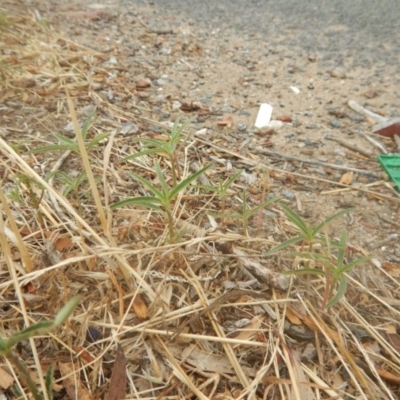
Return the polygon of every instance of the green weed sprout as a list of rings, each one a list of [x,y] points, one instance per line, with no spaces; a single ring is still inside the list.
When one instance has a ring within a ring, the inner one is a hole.
[[[343,229],[340,237],[339,242],[330,240],[328,237],[322,238],[317,236],[329,223],[354,209],[346,209],[334,214],[326,219],[315,227],[308,224],[297,214],[292,210],[285,206],[281,205],[288,219],[299,229],[302,234],[286,241],[278,245],[267,252],[266,256],[274,254],[294,244],[301,242],[308,245],[307,250],[286,253],[287,255],[297,257],[308,260],[307,267],[296,270],[286,271],[285,274],[290,275],[317,275],[325,277],[325,287],[321,307],[321,311],[328,309],[337,303],[344,295],[346,291],[347,283],[346,273],[357,265],[367,261],[371,258],[369,257],[361,257],[347,263],[345,259],[345,254],[347,247],[347,230]],[[322,248],[318,251],[314,251],[314,243],[322,243]],[[332,248],[336,250],[338,256],[335,256],[331,253]],[[316,268],[310,267],[313,262]]]
[[[225,210],[225,200],[229,189],[237,178],[242,174],[243,170],[240,170],[231,177],[223,181],[220,178],[218,181],[218,185],[217,187],[208,185],[199,185],[200,188],[203,189],[211,191],[216,192],[221,202],[221,206],[223,213]]]
[[[279,200],[279,197],[275,197],[268,200],[260,204],[253,208],[249,208],[247,204],[247,191],[244,189],[242,199],[242,208],[241,212],[230,213],[216,214],[209,214],[215,218],[233,218],[242,220],[243,231],[243,235],[247,235],[248,222],[250,218],[256,214],[262,209]]]
[[[38,335],[42,335],[47,334],[64,323],[72,313],[80,301],[80,297],[74,297],[60,310],[53,321],[42,321],[32,325],[21,331],[12,335],[8,340],[0,336],[0,355],[6,357],[17,370],[20,376],[20,379],[25,381],[29,390],[32,394],[35,400],[42,400],[45,398],[44,394],[40,392],[30,375],[26,366],[20,359],[17,354],[13,351],[13,347],[18,343],[25,341]],[[52,399],[52,388],[54,367],[50,367],[46,374],[46,389],[48,398]]]
[[[155,186],[148,180],[135,173],[131,173],[132,178],[133,178],[139,182],[151,192],[154,196],[144,196],[126,199],[113,204],[110,208],[114,209],[130,205],[134,205],[156,210],[156,211],[166,215],[167,222],[170,236],[172,240],[175,238],[175,227],[172,203],[174,199],[180,192],[184,190],[194,181],[209,169],[212,167],[212,164],[204,167],[195,173],[191,175],[176,185],[169,187],[164,177],[159,164],[156,160],[155,165],[155,170],[161,187],[160,189]]]
[[[312,251],[313,246],[315,243],[323,241],[323,239],[318,237],[318,235],[329,223],[345,214],[352,212],[354,208],[342,210],[330,216],[320,223],[315,227],[309,224],[305,221],[296,213],[288,207],[281,203],[280,206],[283,210],[286,215],[287,219],[295,225],[299,230],[301,234],[284,242],[269,250],[265,255],[269,256],[278,252],[288,247],[297,243],[301,242],[308,245],[308,251]]]
[[[59,140],[59,144],[50,145],[36,148],[29,151],[29,154],[35,154],[47,152],[52,151],[71,151],[80,154],[79,145],[75,140],[59,134],[53,134]],[[84,141],[86,141],[88,132],[91,125],[93,121],[96,110],[94,107],[82,125],[81,130],[82,137]],[[108,132],[96,136],[88,142],[87,142],[85,146],[88,152],[89,151],[100,142],[109,136]]]
[[[159,139],[139,138],[138,140],[145,146],[145,150],[136,153],[123,158],[122,161],[126,161],[131,159],[140,157],[145,155],[156,154],[163,154],[167,156],[171,164],[173,182],[173,186],[176,186],[177,180],[181,178],[180,170],[178,160],[178,145],[183,139],[182,133],[189,123],[188,121],[180,125],[179,119],[177,119],[172,127],[170,135],[168,132],[164,132],[169,139],[166,141]]]

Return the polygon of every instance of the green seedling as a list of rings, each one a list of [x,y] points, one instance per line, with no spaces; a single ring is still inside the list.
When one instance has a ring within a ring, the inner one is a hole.
[[[361,257],[347,263],[345,259],[345,254],[347,247],[347,230],[343,229],[339,242],[326,240],[327,247],[323,247],[319,253],[313,252],[291,252],[286,255],[298,257],[314,262],[315,268],[304,268],[285,272],[285,274],[292,275],[317,275],[325,277],[325,287],[321,307],[321,313],[324,309],[328,309],[337,303],[345,295],[347,284],[347,280],[345,273],[349,271],[357,265],[368,261],[372,257]],[[338,256],[334,256],[331,252],[331,246],[336,250]]]
[[[13,348],[16,344],[27,340],[39,335],[46,335],[56,328],[61,326],[69,317],[73,312],[80,300],[79,296],[70,300],[59,312],[53,321],[44,321],[36,323],[6,339],[0,336],[0,354],[9,360],[11,364],[15,367],[19,374],[21,380],[25,381],[29,390],[35,400],[42,400],[46,398],[52,399],[52,388],[54,367],[50,367],[46,374],[46,391],[47,396],[40,392],[31,376],[27,367],[20,359],[18,355],[14,352]]]
[[[140,138],[138,139],[143,145],[145,149],[132,155],[123,158],[122,161],[126,161],[131,159],[140,157],[145,155],[156,154],[163,154],[167,156],[171,164],[173,182],[173,186],[176,186],[178,179],[181,179],[181,175],[178,160],[178,144],[183,141],[183,132],[190,122],[188,121],[180,125],[179,119],[175,121],[170,134],[168,132],[164,132],[168,139],[167,141],[159,139]]]
[[[29,151],[29,154],[35,154],[47,152],[52,151],[71,151],[80,154],[79,145],[75,140],[59,134],[53,135],[59,140],[59,144],[50,145],[36,148]],[[82,125],[81,130],[82,137],[85,142],[85,146],[87,151],[89,151],[100,142],[109,136],[109,134],[105,133],[95,136],[94,138],[87,142],[86,141],[89,129],[93,121],[96,110],[95,107],[90,113]]]
[[[231,218],[240,219],[242,222],[243,231],[243,235],[247,235],[248,222],[250,218],[256,214],[262,209],[279,200],[279,197],[275,197],[268,200],[264,202],[253,208],[249,208],[247,204],[247,191],[244,189],[242,199],[242,208],[241,212],[230,213],[220,214],[209,214],[216,218]]]
[[[188,177],[173,187],[169,187],[165,180],[163,173],[158,162],[155,162],[155,169],[158,180],[161,187],[160,189],[155,186],[148,180],[135,173],[131,173],[132,178],[139,182],[153,194],[153,196],[145,196],[126,199],[111,205],[111,209],[114,209],[130,205],[135,205],[155,210],[165,215],[166,216],[170,237],[173,241],[175,237],[175,225],[173,211],[173,201],[178,194],[184,190],[194,181],[213,166],[211,165],[206,166]]]
[[[226,203],[225,204],[227,194],[229,189],[237,178],[241,175],[243,171],[241,170],[235,174],[231,177],[223,181],[220,178],[218,181],[218,185],[217,187],[208,185],[200,185],[198,186],[199,188],[211,191],[217,193],[218,196],[221,203],[222,212],[224,212]]]
[[[269,250],[265,255],[269,256],[278,252],[290,246],[300,242],[308,246],[308,251],[311,252],[314,244],[325,240],[319,237],[319,233],[330,223],[334,220],[352,211],[353,209],[342,210],[330,216],[320,223],[315,227],[309,224],[305,221],[296,213],[285,205],[281,204],[280,205],[286,215],[287,219],[291,222],[297,227],[301,234],[284,242]]]

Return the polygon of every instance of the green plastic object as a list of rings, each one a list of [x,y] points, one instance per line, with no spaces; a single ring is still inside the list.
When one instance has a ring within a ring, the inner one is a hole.
[[[400,192],[400,154],[392,154],[388,155],[379,155],[377,158],[378,161],[389,176],[390,178],[395,184],[398,192]]]

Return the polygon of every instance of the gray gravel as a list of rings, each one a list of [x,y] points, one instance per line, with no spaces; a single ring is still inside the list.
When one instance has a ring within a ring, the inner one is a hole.
[[[314,0],[203,0],[199,1],[181,0],[156,0],[152,1],[134,0],[123,0],[128,8],[136,3],[153,5],[162,15],[174,15],[192,20],[202,28],[217,29],[234,36],[248,37],[253,43],[259,41],[267,52],[280,51],[280,45],[295,52],[305,52],[312,57],[314,52],[325,65],[349,65],[349,59],[353,67],[379,68],[384,69],[386,65],[399,66],[400,44],[399,24],[400,18],[400,1],[394,0]]]

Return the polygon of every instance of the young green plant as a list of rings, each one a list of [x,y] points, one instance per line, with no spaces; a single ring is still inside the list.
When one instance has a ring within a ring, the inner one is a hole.
[[[345,259],[345,254],[347,247],[347,230],[343,228],[339,241],[330,240],[326,233],[326,237],[319,237],[318,235],[329,223],[352,210],[352,209],[343,210],[329,217],[315,227],[313,227],[307,223],[297,214],[292,210],[285,206],[281,205],[288,219],[299,229],[302,234],[286,241],[276,246],[266,253],[267,256],[274,254],[288,247],[297,243],[302,242],[302,247],[301,251],[289,252],[285,255],[295,257],[307,261],[306,267],[296,270],[286,271],[285,274],[290,275],[306,275],[307,279],[307,289],[310,284],[309,277],[313,275],[325,277],[325,285],[323,297],[321,304],[321,311],[328,309],[338,302],[344,295],[346,291],[347,283],[346,273],[357,265],[367,261],[371,258],[369,257],[361,257],[347,263]],[[313,251],[316,243],[322,244],[321,249]],[[332,254],[332,249],[336,249],[337,257]],[[304,251],[304,244],[309,246]],[[310,267],[313,263],[315,267]]]
[[[29,151],[30,154],[35,154],[47,152],[52,151],[71,151],[80,154],[79,146],[76,140],[70,138],[63,135],[57,134],[53,134],[59,141],[59,143],[41,147],[35,148]],[[107,133],[103,133],[94,137],[94,138],[87,142],[87,136],[91,125],[94,119],[96,109],[94,108],[89,114],[82,125],[81,130],[82,139],[84,140],[86,150],[89,151],[100,142],[108,137],[110,135]]]
[[[225,202],[227,194],[229,189],[237,178],[243,173],[242,169],[229,178],[228,178],[223,181],[220,178],[218,181],[218,186],[204,185],[198,185],[199,188],[217,193],[218,197],[221,202],[221,208],[223,213],[225,210]]]
[[[181,125],[178,118],[171,129],[171,133],[164,132],[167,137],[167,140],[158,139],[140,138],[138,139],[143,145],[145,149],[132,155],[123,158],[122,161],[126,161],[131,159],[140,157],[145,155],[156,154],[163,154],[169,158],[171,166],[173,182],[173,186],[176,186],[178,179],[181,179],[180,168],[179,169],[178,156],[179,144],[183,139],[183,131],[189,125],[189,120],[182,124]]]
[[[268,200],[252,208],[249,208],[247,202],[247,191],[245,190],[243,191],[241,212],[230,213],[220,214],[209,214],[215,218],[229,218],[240,219],[242,222],[243,231],[243,235],[247,235],[248,222],[250,218],[259,212],[259,211],[280,199],[279,197],[275,197]]]
[[[318,236],[321,231],[330,223],[336,219],[352,211],[354,209],[348,209],[342,210],[330,216],[320,223],[315,227],[309,224],[305,221],[296,213],[288,207],[281,203],[280,206],[283,210],[286,215],[287,219],[300,231],[300,235],[290,239],[274,247],[268,251],[265,255],[268,256],[272,255],[288,247],[297,243],[302,242],[303,246],[308,244],[308,251],[311,252],[314,245],[319,242],[324,242],[324,240]]]
[[[167,184],[162,171],[158,162],[156,160],[155,165],[155,169],[158,181],[161,187],[159,189],[148,180],[135,173],[131,173],[132,178],[136,180],[151,192],[154,196],[144,196],[126,199],[113,204],[110,208],[114,209],[130,205],[135,205],[155,210],[165,215],[166,215],[167,223],[171,240],[175,240],[175,224],[173,212],[173,201],[178,194],[184,190],[194,181],[212,167],[212,164],[204,167],[195,173],[187,177],[176,185],[171,187]]]
[[[27,367],[20,359],[18,355],[14,352],[13,347],[18,343],[22,342],[39,335],[43,335],[47,334],[64,323],[73,312],[80,300],[79,296],[70,300],[58,313],[53,321],[42,321],[32,325],[6,339],[0,336],[0,354],[9,360],[11,364],[15,367],[22,381],[26,382],[28,389],[35,400],[42,400],[47,397],[47,398],[52,399],[52,388],[54,368],[50,367],[46,374],[46,391],[47,396],[40,392],[31,376]]]

